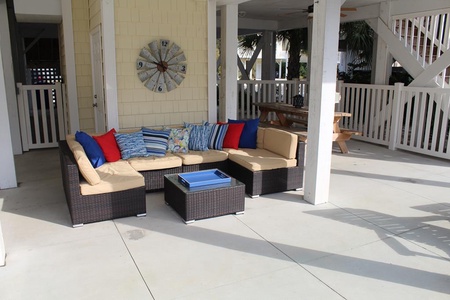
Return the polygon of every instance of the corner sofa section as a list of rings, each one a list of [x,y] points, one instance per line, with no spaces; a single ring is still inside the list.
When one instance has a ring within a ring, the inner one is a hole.
[[[59,147],[60,161],[63,185],[73,227],[81,226],[85,223],[88,223],[136,215],[137,216],[142,216],[146,215],[146,194],[143,176],[136,172],[133,181],[129,186],[120,188],[114,187],[112,182],[108,183],[107,177],[103,185],[104,189],[95,193],[84,188],[90,186],[80,171],[80,166],[84,163],[91,164],[81,149],[77,145],[71,149],[67,141],[59,141]],[[110,178],[115,181],[122,179],[127,179],[124,175],[118,175],[114,176],[111,174]],[[98,172],[92,168],[90,171]],[[115,173],[111,169],[111,173]]]
[[[303,174],[305,143],[299,141],[296,135],[279,129],[259,127],[257,137],[257,149],[251,149],[246,148],[200,151],[190,151],[186,153],[169,153],[162,157],[136,157],[105,164],[95,169],[91,165],[82,147],[75,139],[73,135],[68,135],[67,140],[59,142],[62,176],[64,188],[69,209],[74,226],[80,224],[135,215],[145,215],[146,211],[145,202],[145,192],[164,189],[164,175],[171,174],[217,168],[242,182],[246,185],[246,193],[252,197],[256,197],[263,194],[303,188]]]

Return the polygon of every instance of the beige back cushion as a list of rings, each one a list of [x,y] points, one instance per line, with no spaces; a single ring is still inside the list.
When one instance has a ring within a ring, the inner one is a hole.
[[[258,126],[257,135],[257,148],[263,148],[264,144],[264,134],[265,128],[259,127]]]
[[[263,146],[264,144],[264,149],[271,151],[284,157],[288,159],[293,159],[296,157],[296,153],[298,140],[298,136],[289,132],[278,129],[272,128],[265,128],[264,135]]]
[[[89,184],[94,185],[99,184],[101,180],[99,175],[93,167],[86,154],[81,144],[76,141],[74,135],[67,135],[66,138],[69,147],[73,153],[75,159],[78,165],[80,171],[82,175]]]

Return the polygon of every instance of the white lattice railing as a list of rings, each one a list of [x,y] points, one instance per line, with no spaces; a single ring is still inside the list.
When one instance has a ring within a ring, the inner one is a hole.
[[[450,127],[450,89],[411,87],[405,87],[402,83],[394,86],[385,86],[354,84],[340,84],[341,100],[337,106],[337,110],[353,113],[351,117],[342,119],[341,126],[363,132],[362,136],[357,136],[353,138],[379,144],[387,145],[392,149],[401,149],[446,159],[450,159],[449,139]]]
[[[19,93],[17,96],[19,109],[20,125],[23,151],[27,151],[33,149],[45,148],[58,146],[58,140],[63,139],[66,133],[64,122],[63,105],[63,96],[61,83],[57,83],[48,85],[23,85],[19,82],[17,86]]]
[[[351,113],[351,117],[341,118],[341,127],[362,132],[362,136],[355,136],[352,138],[387,146],[391,149],[402,149],[414,152],[442,158],[450,159],[450,143],[449,139],[450,127],[450,89],[414,87],[405,87],[401,82],[394,85],[373,85],[344,83],[339,81],[336,86],[341,95],[341,99],[336,105],[336,110]],[[256,118],[260,114],[251,103],[258,102],[283,102],[292,104],[292,97],[297,94],[301,94],[307,99],[307,81],[262,81],[252,80],[250,81],[238,81],[238,117],[245,119]],[[276,116],[269,116],[270,120],[276,120]]]
[[[337,106],[337,110],[351,113],[352,117],[341,119],[341,127],[359,131],[363,133],[360,139],[370,142],[384,145],[388,145],[390,136],[392,121],[392,107],[394,95],[394,86],[376,85],[350,84],[345,84],[341,83],[340,88],[341,100]]]
[[[446,51],[450,49],[450,11],[445,12],[440,12],[432,15],[428,15],[401,17],[394,18],[392,24],[392,31],[421,65],[425,68],[436,60]],[[448,83],[448,70],[446,66],[436,78],[436,82],[441,86],[445,86],[445,83]]]

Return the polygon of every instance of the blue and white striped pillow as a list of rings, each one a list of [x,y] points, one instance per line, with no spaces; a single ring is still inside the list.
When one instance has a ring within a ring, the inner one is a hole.
[[[141,131],[131,133],[114,133],[115,138],[120,150],[122,159],[128,159],[134,157],[143,157],[148,156],[147,151],[144,144],[143,135]]]
[[[222,150],[223,146],[223,142],[228,128],[228,124],[210,124],[208,125],[210,132],[208,139],[208,148],[211,149]]]
[[[165,156],[167,151],[169,135],[170,135],[170,130],[157,130],[151,129],[144,127],[142,127],[143,138],[147,153],[153,156]]]

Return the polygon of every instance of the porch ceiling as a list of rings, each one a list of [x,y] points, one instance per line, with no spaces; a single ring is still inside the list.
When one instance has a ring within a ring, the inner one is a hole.
[[[239,18],[239,27],[242,31],[246,29],[250,31],[259,29],[274,30],[281,30],[285,29],[307,27],[308,6],[314,4],[314,0],[252,0],[248,1],[242,0],[218,0],[217,6],[228,4],[238,4]],[[346,22],[365,19],[378,16],[378,4],[386,1],[382,0],[348,0],[341,6],[344,8],[355,8],[357,11],[343,11],[341,21]],[[218,14],[220,17],[220,10]]]

